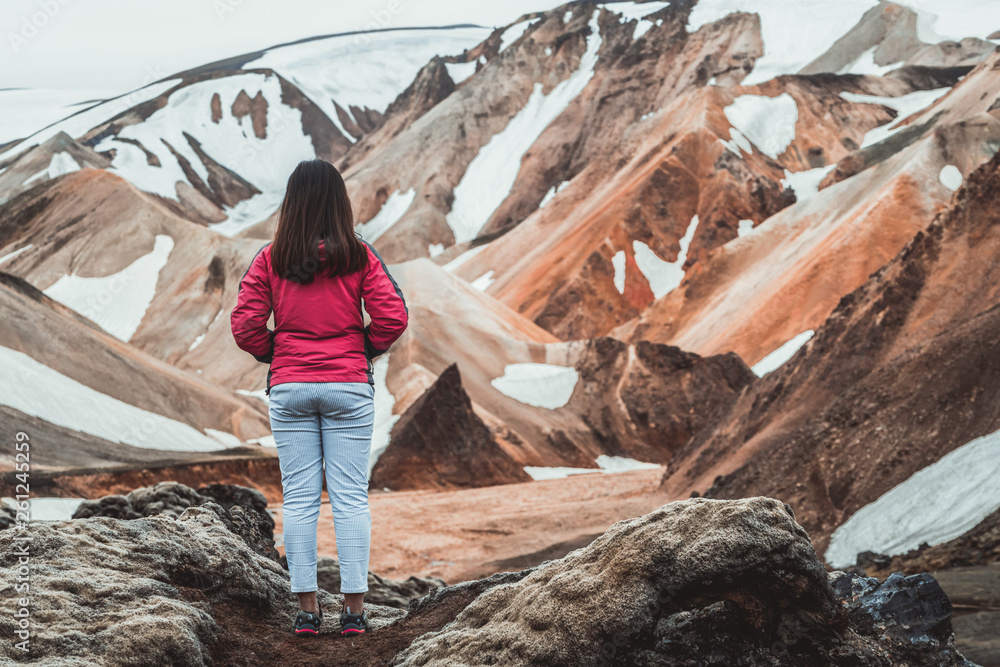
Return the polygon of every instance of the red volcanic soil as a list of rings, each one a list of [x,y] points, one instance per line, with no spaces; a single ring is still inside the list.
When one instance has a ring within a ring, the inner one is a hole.
[[[643,515],[677,498],[669,498],[658,486],[664,467],[612,474],[594,472],[555,479],[458,490],[438,491],[370,492],[373,522],[370,570],[388,578],[405,578],[411,575],[440,577],[450,584],[483,577],[499,571],[517,570],[563,555],[590,542],[617,521]],[[328,499],[325,494],[319,522],[319,554],[336,556],[335,532]],[[275,534],[281,535],[281,515],[277,512]]]

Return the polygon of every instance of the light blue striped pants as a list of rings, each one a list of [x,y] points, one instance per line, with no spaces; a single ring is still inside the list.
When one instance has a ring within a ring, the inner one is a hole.
[[[366,593],[371,536],[371,518],[368,501],[368,467],[374,421],[374,387],[367,383],[332,382],[328,383],[307,382],[276,384],[270,391],[269,417],[278,452],[283,491],[283,523],[284,543],[293,593],[317,591],[317,528],[324,470],[332,508],[341,578],[341,593]]]

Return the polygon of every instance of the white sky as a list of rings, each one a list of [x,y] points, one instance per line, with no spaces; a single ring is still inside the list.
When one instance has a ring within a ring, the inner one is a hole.
[[[506,0],[500,3],[469,0],[230,0],[3,0],[0,4],[0,88],[15,87],[65,89],[127,90],[184,69],[301,38],[369,28],[379,24],[390,28],[475,23],[491,27],[508,24],[526,12],[549,9],[563,4],[565,0]]]

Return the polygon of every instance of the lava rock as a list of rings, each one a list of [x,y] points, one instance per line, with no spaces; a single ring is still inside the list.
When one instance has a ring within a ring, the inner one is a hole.
[[[972,667],[955,649],[950,625],[951,605],[930,576],[892,576],[885,582],[840,571],[827,575],[806,533],[784,503],[764,497],[735,501],[694,499],[668,504],[647,515],[617,523],[589,545],[534,567],[434,589],[399,609],[367,601],[376,641],[346,642],[338,636],[316,638],[317,644],[290,641],[288,632],[297,606],[284,568],[253,549],[245,533],[254,529],[244,514],[257,511],[235,504],[229,511],[214,501],[185,510],[177,519],[162,514],[130,520],[105,517],[32,522],[16,535],[31,537],[31,659],[37,663],[105,665],[316,664],[321,651],[324,664],[619,666],[886,667],[909,666]],[[21,558],[14,530],[0,532],[0,567],[14,572]],[[15,596],[0,597],[0,631],[13,637]],[[329,612],[338,608],[343,598],[321,589],[318,602]],[[0,661],[23,658],[9,641],[0,645]],[[321,636],[337,632],[334,622],[322,625]],[[322,569],[332,577],[332,562]]]
[[[365,596],[365,602],[403,609],[407,607],[410,601],[427,595],[430,591],[446,586],[444,580],[436,577],[421,577],[411,576],[403,581],[384,578],[374,573],[368,572],[368,591]],[[317,579],[319,587],[332,593],[339,593],[341,580],[338,560],[330,557],[320,557],[317,562]]]
[[[263,493],[256,489],[232,484],[220,484],[214,483],[197,488],[197,493],[212,499],[227,510],[236,505],[252,508],[259,512],[266,512],[268,503]]]
[[[953,633],[951,622],[953,607],[948,597],[934,578],[928,574],[906,576],[901,573],[894,573],[881,583],[876,579],[859,576],[853,573],[837,573],[832,583],[839,596],[843,590],[849,594],[840,596],[847,601],[852,622],[870,633],[889,632],[896,634],[915,644],[932,641],[946,643]]]
[[[77,508],[72,516],[73,519],[100,516],[122,519],[134,519],[141,518],[145,515],[135,510],[128,497],[116,494],[107,496],[94,500],[84,500]]]
[[[232,532],[242,537],[254,551],[276,562],[282,562],[274,544],[275,521],[267,511],[267,500],[260,491],[237,485],[213,484],[196,489],[177,482],[162,482],[154,485],[133,490],[126,495],[110,495],[94,500],[84,500],[73,514],[73,519],[77,519],[102,516],[130,520],[157,515],[162,515],[176,518],[188,508],[196,506],[209,506]]]
[[[11,507],[5,503],[0,503],[0,530],[6,529],[16,525],[16,511]]]
[[[645,665],[691,667],[698,665],[822,666],[968,665],[956,649],[941,615],[945,610],[926,581],[893,583],[880,595],[876,583],[835,580],[835,591],[807,536],[785,504],[765,497],[736,501],[694,499],[672,503],[642,517],[618,522],[593,543],[558,560],[548,561],[506,584],[490,588],[478,596],[442,629],[423,634],[397,656],[392,665],[508,664],[515,665]],[[419,613],[449,589],[440,589],[410,607],[410,614]],[[909,598],[913,589],[920,590],[918,603]],[[837,592],[852,595],[846,603]]]
[[[144,516],[151,516],[155,514],[163,514],[177,518],[186,508],[203,504],[209,500],[190,487],[176,482],[163,482],[154,485],[133,490],[126,496],[136,512]]]
[[[224,508],[213,503],[187,509],[176,519],[163,514],[131,520],[97,517],[60,521],[34,521],[16,534],[30,536],[30,617],[31,621],[30,658],[35,664],[85,665],[170,665],[174,667],[199,667],[211,664],[262,664],[244,656],[237,661],[233,653],[244,643],[271,631],[270,644],[287,635],[298,606],[286,572],[272,560],[258,554],[220,518]],[[20,545],[13,540],[15,530],[0,532],[0,568],[7,573],[17,568]],[[6,638],[14,637],[16,595],[4,595],[0,601],[0,630]],[[376,631],[403,614],[399,609],[367,604],[370,619]],[[0,644],[0,663],[25,660],[25,655],[8,640]],[[343,598],[319,590],[318,599],[325,609],[339,609]],[[320,633],[336,632],[336,622],[324,624]]]
[[[209,501],[201,506],[214,512],[230,531],[240,536],[253,551],[280,564],[281,557],[274,545],[273,529],[275,524],[272,518],[265,512],[259,512],[253,508],[234,505],[228,510],[213,501]]]

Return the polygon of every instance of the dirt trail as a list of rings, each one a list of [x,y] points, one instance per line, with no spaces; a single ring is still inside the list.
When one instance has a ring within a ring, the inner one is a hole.
[[[617,521],[646,514],[672,500],[658,487],[664,467],[614,474],[592,473],[556,479],[450,491],[370,492],[373,522],[370,570],[388,578],[404,579],[410,575],[442,577],[449,584],[484,577],[498,571],[522,569],[550,558],[558,558],[593,539]],[[319,525],[319,554],[336,556],[336,546],[332,514],[325,494]],[[274,506],[277,510],[275,535],[281,535],[280,505]]]

